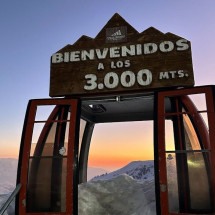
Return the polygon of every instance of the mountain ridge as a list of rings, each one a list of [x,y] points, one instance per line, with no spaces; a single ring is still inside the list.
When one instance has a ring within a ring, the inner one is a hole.
[[[154,161],[152,160],[148,160],[146,161],[133,161],[129,163],[125,166],[115,171],[108,173],[96,176],[90,180],[92,181],[105,180],[109,180],[117,177],[120,175],[126,174],[127,175],[138,181],[149,181],[154,180]]]

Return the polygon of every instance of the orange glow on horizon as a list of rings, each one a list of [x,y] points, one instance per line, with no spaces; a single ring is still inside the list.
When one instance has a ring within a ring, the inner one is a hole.
[[[5,146],[1,146],[0,154],[0,158],[18,158],[19,152],[19,147]]]
[[[93,167],[102,168],[106,170],[115,170],[120,168],[128,164],[133,161],[148,160],[154,160],[153,137],[153,123],[144,121],[144,122],[113,123],[103,124],[99,124],[95,128],[91,143],[88,161],[88,166]]]
[[[90,160],[89,158],[88,166],[93,167],[103,168],[109,170],[119,169],[120,168],[128,164],[133,161],[148,160],[153,160],[153,152],[148,153],[144,154],[140,157],[136,156],[123,156],[119,154],[118,156],[114,155],[103,155],[99,156],[91,155]]]

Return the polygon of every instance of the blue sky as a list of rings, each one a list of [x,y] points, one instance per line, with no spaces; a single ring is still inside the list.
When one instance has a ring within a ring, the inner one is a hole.
[[[0,113],[0,157],[5,149],[9,147],[14,148],[18,151],[27,103],[29,99],[41,98],[45,98],[49,97],[49,88],[50,58],[52,54],[68,44],[73,44],[81,35],[87,35],[94,38],[116,11],[137,30],[141,32],[151,26],[156,28],[165,33],[171,32],[187,39],[191,41],[194,70],[196,85],[206,85],[215,83],[215,60],[214,56],[215,44],[215,15],[214,11],[215,5],[215,1],[189,0],[174,1],[172,0],[159,1],[151,0],[131,0],[123,1],[111,0],[107,1],[97,0],[86,1],[82,0],[19,0],[1,0],[0,5],[0,93],[1,100]]]

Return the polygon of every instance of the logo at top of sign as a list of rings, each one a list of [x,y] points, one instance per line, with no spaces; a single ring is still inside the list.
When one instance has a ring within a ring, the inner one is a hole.
[[[122,36],[122,34],[120,30],[119,30],[110,36],[113,36],[111,37],[118,36]]]
[[[125,42],[127,41],[127,27],[125,26],[120,26],[122,27],[107,28],[106,31],[106,42],[109,43]]]

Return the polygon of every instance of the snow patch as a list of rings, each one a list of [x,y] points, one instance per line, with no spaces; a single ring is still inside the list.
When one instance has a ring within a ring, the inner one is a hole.
[[[104,215],[151,215],[156,214],[155,207],[156,209],[155,202],[154,187],[154,183],[144,182],[146,183],[139,183],[131,177],[125,174],[123,174],[108,180],[103,180],[93,181],[85,183],[79,185],[79,196],[78,200],[79,204],[79,214],[84,215],[94,214],[97,215],[103,214]]]

